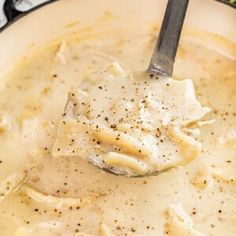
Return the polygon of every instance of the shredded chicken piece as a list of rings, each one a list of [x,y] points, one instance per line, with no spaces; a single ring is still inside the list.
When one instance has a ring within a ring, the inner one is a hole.
[[[180,204],[176,204],[174,205],[170,205],[167,212],[168,221],[165,226],[165,230],[168,235],[173,236],[205,236],[205,235],[197,231],[193,228],[193,222],[189,215],[184,211]]]
[[[95,236],[93,235],[81,232],[80,232],[75,235],[82,236]]]
[[[38,202],[45,203],[43,204],[51,205],[56,208],[62,208],[66,206],[82,206],[90,203],[92,199],[90,198],[92,197],[80,198],[74,198],[60,197],[56,197],[51,195],[47,195],[40,192],[26,185],[25,184],[22,188],[22,192],[23,191],[30,197],[34,200]]]
[[[106,224],[102,223],[100,226],[100,236],[114,236],[114,235]]]
[[[209,166],[202,164],[198,171],[193,175],[195,176],[191,179],[191,183],[196,187],[200,189],[206,188],[207,186],[211,186],[214,180],[214,179],[222,181],[229,184],[236,184],[236,180],[235,176],[227,176],[227,174],[223,174],[222,171],[217,170],[209,167]]]
[[[32,230],[26,229],[28,228],[21,227],[19,228],[18,228],[14,235],[15,236],[32,236],[33,235]]]
[[[214,123],[215,123],[216,120],[214,119],[210,119],[212,120],[199,121],[197,122],[197,126],[200,127],[207,126],[205,125],[210,125]]]
[[[4,132],[10,129],[11,128],[11,124],[9,120],[7,118],[0,115],[0,133],[3,132]]]
[[[189,162],[189,160],[193,160],[199,153],[201,149],[201,144],[198,142],[192,137],[187,135],[183,132],[181,131],[180,127],[174,124],[172,126],[172,124],[168,126],[168,130],[167,132],[170,138],[172,138],[175,142],[179,144],[181,151],[181,152],[185,159],[181,160],[181,164],[184,164]]]
[[[59,231],[60,233],[60,235],[67,235],[68,233],[65,227],[62,222],[56,221],[42,221],[44,222],[40,222],[27,227],[19,227],[16,231],[14,235],[15,236],[44,236],[59,235]]]
[[[123,69],[120,65],[119,63],[115,62],[113,62],[113,63],[109,65],[105,68],[105,72],[117,77],[126,76],[126,74]]]
[[[66,50],[67,46],[66,41],[62,41],[60,44],[58,51],[57,50],[55,59],[63,64],[66,64],[67,62]]]
[[[218,139],[220,144],[224,144],[228,146],[236,146],[236,129],[232,130],[230,132],[226,133],[227,134],[218,138],[220,139]]]
[[[191,183],[196,187],[200,189],[203,189],[207,187],[207,186],[211,186],[213,180],[212,178],[211,171],[210,167],[204,164],[202,164],[198,171],[193,175],[195,176],[191,179]]]
[[[192,136],[194,138],[199,138],[200,136],[200,130],[197,128],[183,128],[182,131],[186,134]]]
[[[7,196],[13,192],[17,191],[19,189],[26,179],[26,175],[24,171],[18,171],[20,172],[16,172],[7,177],[5,180],[0,183],[0,202],[4,200]]]
[[[211,173],[212,177],[219,180],[223,181],[230,184],[234,184],[235,186],[236,182],[236,178],[235,176],[229,177],[228,177],[221,173],[223,172],[220,171],[212,170]]]

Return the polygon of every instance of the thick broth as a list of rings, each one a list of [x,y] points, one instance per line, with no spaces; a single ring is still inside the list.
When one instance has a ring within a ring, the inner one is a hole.
[[[116,235],[177,235],[177,232],[168,232],[165,225],[169,220],[165,213],[169,205],[180,203],[182,207],[192,219],[194,224],[194,229],[205,235],[235,235],[236,213],[235,179],[236,167],[235,155],[236,149],[236,58],[231,57],[217,49],[208,47],[196,39],[192,40],[188,37],[181,42],[175,66],[174,77],[180,79],[191,78],[194,82],[197,96],[203,106],[212,107],[212,112],[208,115],[208,119],[216,119],[214,123],[201,128],[201,141],[203,145],[203,149],[199,157],[188,165],[157,176],[144,178],[127,178],[112,175],[99,170],[79,158],[62,158],[58,160],[53,160],[51,150],[54,143],[57,125],[63,112],[69,91],[80,84],[85,75],[92,71],[97,70],[114,60],[120,62],[128,71],[145,70],[147,66],[155,40],[157,29],[148,24],[146,28],[138,31],[128,25],[122,30],[113,29],[107,32],[94,34],[89,30],[82,31],[72,37],[65,40],[65,61],[55,59],[61,43],[56,43],[30,56],[26,56],[5,81],[0,83],[0,114],[4,122],[0,134],[0,177],[3,182],[12,173],[27,170],[26,184],[44,193],[59,197],[91,197],[91,202],[82,206],[76,206],[56,207],[52,204],[46,204],[38,202],[28,196],[21,187],[4,198],[0,203],[0,235],[14,235],[19,226],[33,229],[46,235],[77,235],[81,232],[94,235],[99,235],[99,225],[103,223]],[[47,222],[51,227],[42,226],[41,222]],[[200,183],[197,179],[202,173],[203,178]],[[208,169],[214,170],[212,175]]]

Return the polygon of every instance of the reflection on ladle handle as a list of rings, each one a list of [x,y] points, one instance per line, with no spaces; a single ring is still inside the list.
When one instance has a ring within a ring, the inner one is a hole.
[[[168,0],[168,2],[160,32],[154,52],[152,56],[150,64],[148,70],[150,73],[161,74],[167,76],[172,76],[173,67],[178,46],[178,44],[183,24],[189,0]]]

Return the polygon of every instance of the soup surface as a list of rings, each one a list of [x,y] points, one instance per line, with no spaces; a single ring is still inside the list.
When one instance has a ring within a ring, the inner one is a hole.
[[[186,165],[177,167],[157,176],[138,178],[128,178],[107,173],[93,166],[75,155],[65,155],[55,143],[58,138],[58,129],[64,114],[69,92],[82,87],[93,72],[99,71],[115,61],[121,65],[125,73],[133,74],[146,71],[158,31],[158,23],[146,19],[145,23],[139,24],[129,16],[129,23],[119,25],[119,17],[112,14],[112,9],[105,9],[103,15],[94,26],[83,29],[59,42],[55,42],[30,55],[26,55],[0,83],[0,236],[41,235],[96,235],[110,236],[137,235],[142,236],[172,235],[176,236],[205,235],[219,236],[224,235],[236,235],[236,162],[235,158],[236,148],[236,64],[235,45],[217,36],[202,32],[187,32],[182,38],[177,57],[173,77],[183,82],[187,78],[192,80],[195,87],[196,97],[203,107],[208,107],[212,110],[198,124],[201,133],[197,140],[203,146],[197,157]],[[201,38],[209,39],[212,43],[210,48]],[[224,45],[230,45],[232,51],[224,52]],[[99,108],[104,105],[100,103],[94,104]],[[169,93],[168,100],[173,94]],[[216,40],[218,46],[214,47]],[[82,148],[87,149],[86,144]]]

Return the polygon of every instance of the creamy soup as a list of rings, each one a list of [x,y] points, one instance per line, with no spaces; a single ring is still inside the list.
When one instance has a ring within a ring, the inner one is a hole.
[[[147,67],[159,28],[149,21],[139,25],[129,16],[129,24],[122,26],[122,30],[112,25],[119,25],[119,18],[112,15],[112,9],[107,10],[97,24],[51,44],[23,58],[0,83],[0,235],[6,236],[41,235],[75,235],[122,236],[126,235],[149,236],[165,235],[182,236],[207,236],[236,235],[236,106],[236,45],[226,40],[204,32],[187,32],[182,38],[178,52],[173,76],[177,81],[169,78],[148,80],[143,74]],[[98,161],[105,160],[106,167],[126,168],[126,172],[139,175],[151,170],[160,171],[171,166],[169,170],[159,175],[139,178],[130,178],[111,174],[99,169],[86,161],[92,156]],[[135,112],[127,113],[135,110],[132,102],[139,106],[145,126],[132,127],[133,122],[140,117]],[[103,87],[107,85],[110,99],[104,98]],[[115,117],[107,109],[113,105],[118,113]],[[140,85],[135,84],[141,77],[141,92],[135,95],[135,91]],[[157,103],[158,97],[163,99],[163,110]],[[100,131],[96,131],[97,121],[104,126]],[[209,45],[202,43],[201,36],[208,40]],[[153,98],[155,106],[147,110],[148,103],[152,104]],[[152,91],[155,96],[148,97],[149,93],[143,90]],[[123,93],[123,87],[129,88],[130,92]],[[106,30],[102,30],[107,21],[110,22]],[[127,114],[126,119],[119,122],[123,114]],[[69,121],[69,127],[65,128],[63,124]],[[94,28],[102,29],[94,34]],[[93,124],[84,119],[93,119]],[[125,99],[121,100],[121,95],[126,95]],[[145,129],[150,135],[147,139]],[[135,101],[144,95],[141,101]],[[82,103],[87,104],[85,110]],[[97,115],[105,113],[102,117]],[[93,106],[93,110],[87,108]]]

